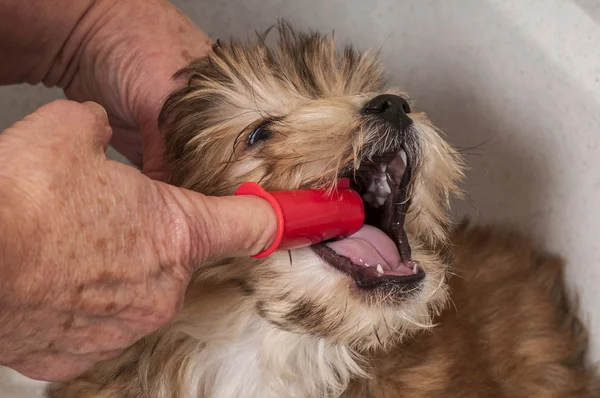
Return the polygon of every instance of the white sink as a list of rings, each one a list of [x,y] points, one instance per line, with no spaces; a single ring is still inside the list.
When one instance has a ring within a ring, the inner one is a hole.
[[[592,359],[600,360],[600,239],[600,205],[595,205],[600,197],[600,2],[596,0],[452,0],[391,0],[370,2],[354,0],[308,0],[289,2],[273,0],[205,1],[177,0],[177,4],[214,38],[252,35],[255,28],[265,28],[283,16],[297,26],[335,32],[338,39],[352,41],[360,47],[382,47],[382,57],[395,83],[405,86],[417,101],[417,108],[425,109],[436,124],[447,132],[450,141],[464,149],[472,170],[466,185],[471,203],[457,203],[456,214],[471,214],[481,222],[498,221],[511,223],[533,233],[541,244],[567,259],[570,286],[580,294],[584,318],[592,332]],[[39,88],[12,87],[0,89],[0,129],[33,110],[35,106],[55,97],[56,91],[43,91]],[[35,392],[25,391],[21,394],[0,388],[0,396],[32,397]],[[0,383],[7,378],[12,376],[0,374]]]

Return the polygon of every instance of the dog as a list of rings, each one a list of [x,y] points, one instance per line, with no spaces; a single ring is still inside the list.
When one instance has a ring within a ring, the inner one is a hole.
[[[448,214],[452,197],[461,195],[459,184],[463,178],[464,160],[401,89],[386,87],[384,71],[375,52],[361,52],[350,46],[337,50],[333,37],[316,33],[299,33],[284,21],[276,25],[277,42],[270,46],[268,30],[251,43],[217,41],[208,57],[195,61],[176,75],[188,82],[167,99],[158,122],[165,133],[168,159],[173,167],[170,183],[209,195],[231,195],[242,182],[255,181],[269,191],[335,186],[340,178],[349,178],[352,186],[365,200],[366,224],[357,234],[304,248],[276,253],[264,259],[239,258],[213,262],[196,273],[186,293],[184,308],[172,323],[140,341],[117,358],[103,362],[74,381],[50,385],[48,397],[204,398],[335,397],[600,397],[595,370],[586,364],[587,334],[565,292],[561,259],[537,251],[527,238],[505,229],[454,224]]]

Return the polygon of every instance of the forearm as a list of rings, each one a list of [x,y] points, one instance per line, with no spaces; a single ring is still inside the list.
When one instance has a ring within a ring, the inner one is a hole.
[[[98,0],[3,0],[0,4],[0,72],[0,84],[30,83],[35,84],[42,82],[49,86],[59,85],[73,73],[77,66],[76,59],[79,55],[79,49],[96,17],[96,10],[102,1]]]

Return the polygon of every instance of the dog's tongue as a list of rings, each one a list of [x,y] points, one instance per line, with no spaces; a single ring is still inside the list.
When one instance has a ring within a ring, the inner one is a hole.
[[[367,225],[363,225],[359,231],[347,238],[327,243],[327,245],[339,255],[348,258],[356,265],[375,268],[380,264],[384,274],[397,275],[401,276],[414,274],[414,268],[413,264],[404,264],[395,243],[382,231],[372,226]]]

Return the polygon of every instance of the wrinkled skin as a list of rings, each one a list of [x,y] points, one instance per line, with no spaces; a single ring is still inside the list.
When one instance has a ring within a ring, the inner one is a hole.
[[[276,228],[274,214],[264,200],[250,197],[212,198],[151,180],[164,178],[167,170],[162,161],[162,141],[156,121],[163,100],[176,85],[170,76],[193,56],[202,56],[209,47],[209,38],[166,1],[157,0],[37,1],[37,5],[9,0],[0,7],[0,32],[11,31],[11,35],[0,34],[0,58],[14,60],[0,65],[0,83],[29,82],[64,87],[68,98],[96,103],[57,101],[42,107],[0,134],[0,362],[30,377],[45,380],[67,380],[83,372],[98,361],[115,356],[138,339],[164,325],[177,313],[191,274],[209,259],[256,254],[270,244]],[[144,173],[106,159],[104,152],[109,142],[143,168]]]
[[[163,160],[163,140],[158,130],[156,120],[161,107],[168,94],[177,87],[172,75],[194,58],[203,56],[210,48],[211,40],[183,14],[165,1],[155,0],[136,0],[123,2],[107,1],[95,2],[95,22],[89,29],[83,28],[89,41],[83,46],[79,72],[70,78],[68,72],[58,81],[65,89],[67,97],[78,101],[93,100],[106,107],[114,133],[111,144],[137,165],[143,165],[143,172],[154,178],[163,178],[166,170]]]
[[[103,109],[95,103],[80,104],[66,101],[57,101],[46,105],[2,133],[0,140],[0,204],[1,233],[0,256],[0,361],[33,378],[60,380],[72,377],[102,359],[114,356],[141,337],[167,323],[178,311],[185,288],[193,271],[207,260],[228,254],[245,255],[258,252],[268,245],[275,228],[269,217],[257,220],[246,208],[252,207],[267,215],[272,212],[265,200],[249,197],[213,198],[152,181],[134,169],[107,159],[104,154],[111,132]]]

